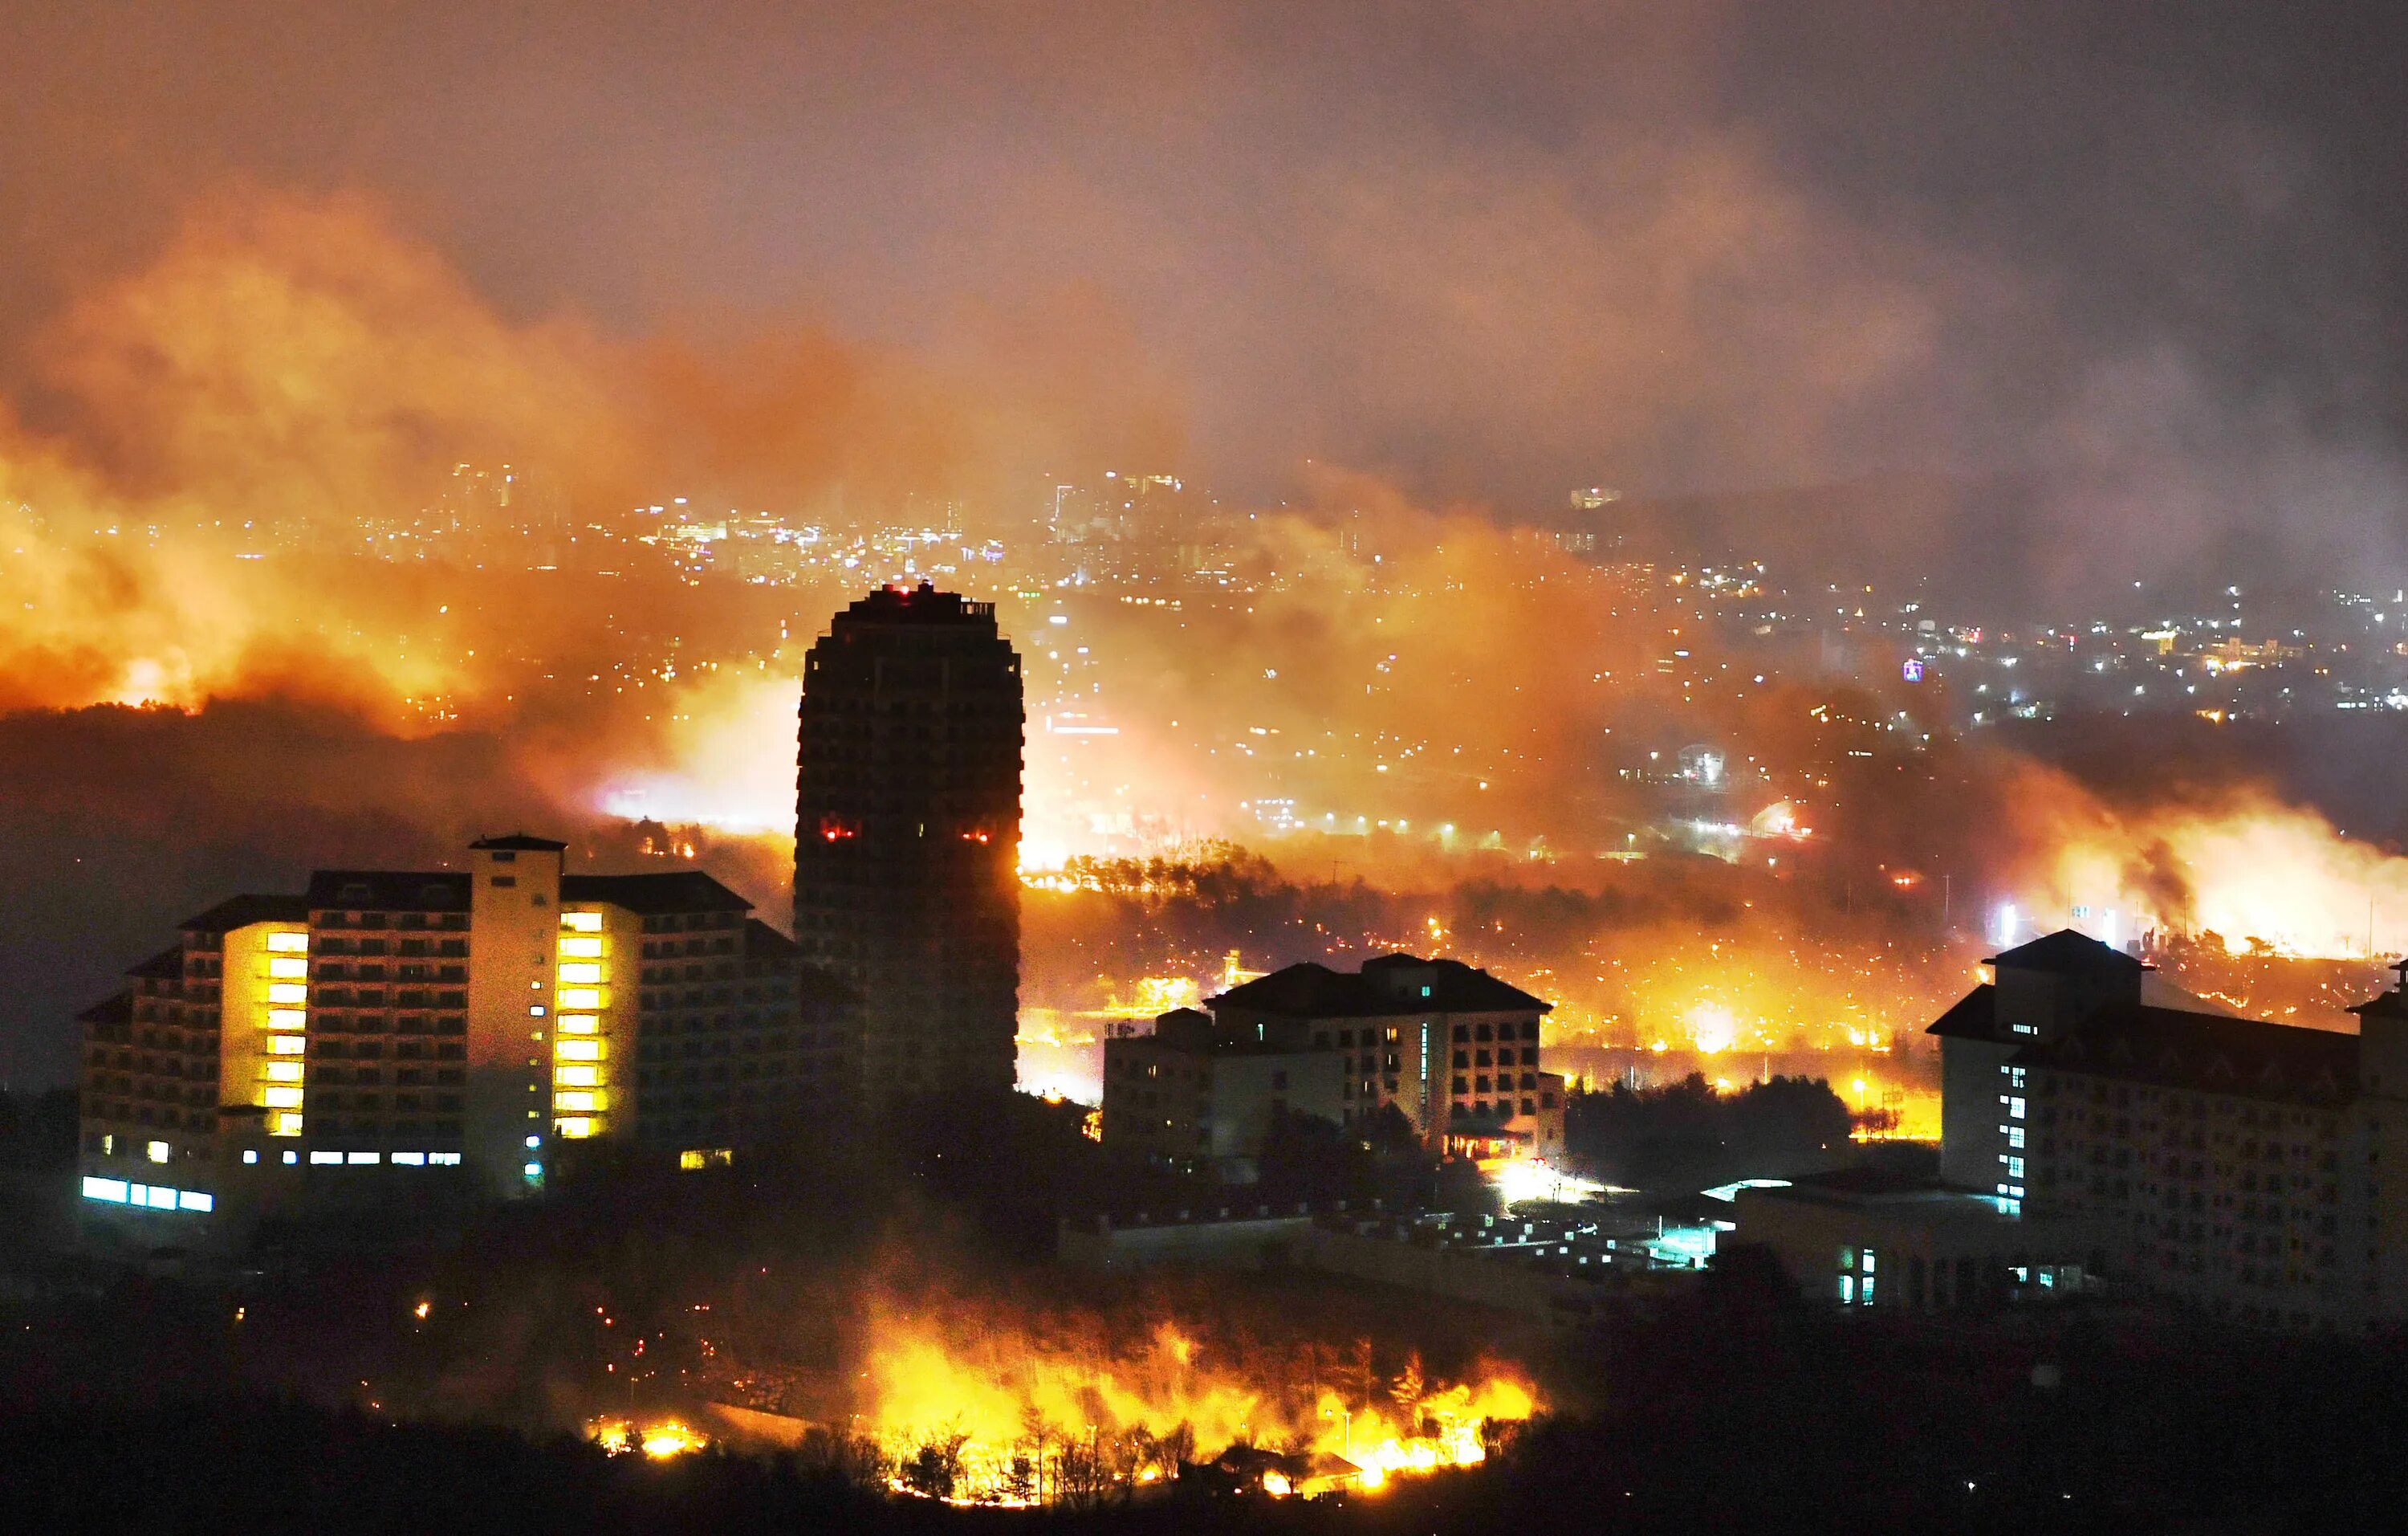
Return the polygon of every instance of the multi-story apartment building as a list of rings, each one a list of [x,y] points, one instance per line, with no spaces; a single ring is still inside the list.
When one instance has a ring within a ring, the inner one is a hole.
[[[749,915],[750,903],[698,871],[592,877],[564,872],[564,843],[523,836],[480,840],[463,871],[315,871],[302,894],[237,896],[183,923],[179,943],[133,969],[127,989],[84,1012],[81,1170],[84,1193],[98,1204],[208,1213],[230,1197],[271,1210],[332,1201],[457,1170],[484,1193],[524,1193],[586,1146],[624,1146],[706,1165],[844,1111],[853,1048],[850,994],[802,964],[793,943]]]
[[[1020,660],[997,630],[992,606],[922,586],[882,589],[852,604],[809,652],[799,712],[795,932],[804,957],[845,982],[863,998],[859,1091],[869,1103],[929,1094],[1008,1094],[1015,1082],[1019,926],[1019,872],[1024,706]]]
[[[1563,1152],[1564,1081],[1541,1068],[1540,1021],[1553,1005],[1459,962],[1395,955],[1369,960],[1356,974],[1302,963],[1244,983],[1206,1001],[1207,1012],[1184,1009],[1161,1017],[1151,1034],[1117,1034],[1107,1041],[1101,1131],[1107,1144],[1171,1165],[1243,1172],[1283,1113],[1312,1115],[1343,1127],[1370,1127],[1392,1108],[1426,1146],[1490,1156],[1515,1154],[1556,1161]]]
[[[2143,999],[2144,966],[2068,930],[1993,957],[1994,976],[1935,1023],[1943,1058],[1943,1173],[1956,1184],[1996,1194],[2010,1212],[2077,1223],[2087,1269],[2115,1285],[2186,1300],[2212,1315],[2256,1327],[2361,1330],[2408,1322],[2408,1286],[2401,1243],[2408,1232],[2408,1192],[2386,1170],[2387,1158],[2408,1156],[2408,1003],[2397,988],[2358,1008],[2359,1034],[2288,1026]]]

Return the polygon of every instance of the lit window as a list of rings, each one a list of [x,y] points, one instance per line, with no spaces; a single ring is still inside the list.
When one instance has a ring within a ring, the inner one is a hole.
[[[592,1066],[558,1068],[555,1072],[555,1084],[565,1087],[594,1087],[599,1085],[599,1069]]]
[[[267,990],[268,1001],[273,1004],[300,1004],[306,1002],[308,990],[305,983],[286,982],[270,983]]]
[[[568,962],[558,966],[558,978],[563,984],[597,985],[603,981],[603,969],[600,964],[588,962]]]
[[[271,1055],[297,1055],[305,1054],[306,1046],[303,1037],[295,1035],[292,1036],[270,1036],[268,1041],[268,1050]]]
[[[2010,1118],[2018,1120],[2026,1118],[2026,1099],[2020,1097],[2009,1098],[2008,1104]]]
[[[306,1028],[306,1012],[298,1009],[280,1009],[271,1008],[266,1014],[267,1028],[279,1030],[300,1030]]]
[[[689,1149],[680,1152],[679,1167],[683,1170],[699,1170],[706,1167],[706,1156],[702,1149]],[[87,1185],[95,1181],[87,1180]]]
[[[281,1137],[297,1136],[303,1133],[304,1116],[296,1113],[286,1113],[269,1116],[270,1134]],[[288,1152],[285,1156],[285,1162],[294,1162],[294,1155]]]
[[[114,1203],[125,1203],[128,1199],[128,1184],[124,1181],[86,1176],[82,1181],[82,1193],[85,1198]]]
[[[146,1204],[151,1209],[171,1211],[177,1209],[179,1191],[169,1186],[154,1186],[148,1187]]]
[[[168,1142],[162,1141],[149,1141],[145,1146],[145,1156],[147,1160],[155,1164],[165,1164],[170,1160],[170,1148]]]
[[[115,1139],[113,1134],[104,1134],[102,1141],[102,1150],[104,1155],[114,1156],[114,1142]]]
[[[426,1159],[424,1154],[413,1152],[395,1152],[391,1155],[391,1162],[396,1165],[417,1167],[424,1165]]]
[[[563,1014],[556,1020],[558,1026],[565,1034],[592,1034],[597,1032],[598,1021],[595,1016],[589,1014]]]
[[[532,1181],[539,1180],[542,1174],[542,1166],[538,1162],[529,1162],[523,1165],[523,1172],[525,1179]]]
[[[303,1102],[302,1090],[296,1087],[285,1086],[271,1086],[263,1090],[261,1102],[265,1108],[289,1110],[300,1108]]]
[[[342,1161],[342,1153],[330,1151],[313,1150],[308,1155],[309,1163],[313,1166],[340,1165]]]
[[[268,961],[268,974],[274,978],[287,980],[305,979],[308,973],[306,958],[295,956],[277,956]]]
[[[259,1159],[258,1152],[254,1149],[246,1149],[243,1154],[242,1160],[246,1165],[255,1165]]]
[[[590,1118],[581,1116],[563,1119],[556,1123],[557,1133],[565,1139],[585,1139],[594,1135],[595,1122]]]
[[[352,1152],[347,1155],[346,1162],[351,1165],[375,1165],[381,1163],[381,1154],[375,1152]]]
[[[297,1061],[271,1060],[264,1064],[265,1076],[271,1081],[288,1083],[299,1083],[303,1080],[304,1069],[303,1063]]]
[[[2011,1156],[2004,1158],[2008,1179],[2018,1181],[2024,1179],[2025,1158]]]
[[[603,955],[603,940],[598,937],[564,937],[559,941],[559,954],[563,958],[574,960],[599,960]],[[563,976],[566,980],[566,973],[564,969]]]
[[[198,1191],[179,1191],[177,1197],[178,1209],[200,1213],[209,1213],[213,1211],[214,1201],[210,1194]]]
[[[265,946],[269,952],[291,953],[306,952],[308,940],[306,932],[271,932],[265,938]]]
[[[456,1152],[437,1152],[427,1155],[430,1164],[437,1166],[456,1166],[461,1163],[462,1155]]]
[[[557,1093],[554,1099],[554,1110],[561,1112],[592,1113],[599,1108],[596,1093],[589,1091],[571,1091]]]
[[[561,990],[556,1000],[562,1010],[590,1012],[598,1011],[603,1005],[599,991],[587,988],[569,988]]]
[[[602,927],[602,913],[587,912],[564,912],[561,915],[562,928],[579,933],[598,933]]]
[[[282,1163],[287,1166],[294,1166],[298,1160],[297,1155],[294,1151],[287,1150],[282,1153]]]
[[[597,1040],[562,1039],[554,1043],[558,1058],[565,1061],[580,1062],[593,1062],[601,1059],[601,1042]]]
[[[1843,1274],[1839,1277],[1838,1284],[1840,1299],[1843,1305],[1854,1303],[1856,1292],[1856,1278],[1852,1275]]]

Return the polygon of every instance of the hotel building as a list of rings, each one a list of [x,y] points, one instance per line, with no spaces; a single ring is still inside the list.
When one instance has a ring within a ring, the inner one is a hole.
[[[239,895],[184,922],[178,943],[132,969],[125,989],[83,1013],[80,1179],[95,1205],[210,1213],[228,1199],[268,1210],[301,1208],[445,1181],[485,1195],[526,1194],[589,1148],[624,1147],[695,1166],[728,1160],[738,1147],[783,1140],[845,1107],[853,1047],[850,994],[808,967],[792,942],[749,915],[750,904],[709,876],[691,871],[608,876],[566,874],[559,841],[516,835],[473,843],[466,869],[425,872],[320,870],[299,895]]]
[[[1105,1144],[1175,1167],[1207,1168],[1242,1178],[1283,1113],[1305,1114],[1346,1127],[1369,1127],[1392,1107],[1426,1147],[1480,1157],[1527,1156],[1554,1163],[1563,1153],[1564,1079],[1541,1067],[1540,1024],[1553,1005],[1460,962],[1395,954],[1367,961],[1356,974],[1308,963],[1292,966],[1224,992],[1197,1009],[1162,1015],[1151,1034],[1119,1033],[1107,1040],[1101,1127]]]
[[[2408,998],[2398,987],[2359,1007],[2357,1034],[2238,1018],[2166,987],[2139,961],[2068,929],[1992,957],[1993,976],[1935,1022],[1943,1067],[1943,1177],[1996,1198],[2008,1213],[2079,1224],[2085,1269],[2115,1287],[2170,1298],[2241,1326],[2356,1332],[2394,1328],[2408,1320]]]

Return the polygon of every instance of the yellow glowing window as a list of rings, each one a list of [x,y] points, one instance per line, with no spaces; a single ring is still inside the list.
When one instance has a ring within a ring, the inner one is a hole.
[[[561,925],[564,929],[580,933],[598,933],[602,927],[602,914],[598,912],[564,912],[561,915]]]
[[[603,954],[603,940],[598,937],[564,937],[559,941],[559,953],[563,957],[572,959],[600,959]]]
[[[562,1014],[555,1020],[561,1031],[567,1034],[592,1034],[597,1032],[598,1020],[592,1014]]]
[[[163,1141],[150,1141],[146,1143],[145,1153],[148,1161],[163,1165],[169,1160],[170,1153],[169,1144]]]
[[[600,991],[582,988],[563,989],[558,995],[557,1001],[560,1008],[565,1011],[595,1011],[603,1007]]]
[[[563,1039],[555,1041],[556,1055],[559,1060],[576,1062],[594,1062],[601,1059],[601,1043],[598,1040],[583,1039]]]
[[[273,1029],[301,1030],[306,1027],[306,1013],[304,1010],[284,1008],[273,1008],[267,1011],[266,1027]]]
[[[270,952],[297,953],[306,952],[308,940],[307,933],[295,932],[272,932],[265,937],[265,948]]]
[[[600,1078],[599,1069],[593,1066],[559,1067],[555,1071],[555,1084],[564,1087],[595,1087],[599,1085]]]
[[[556,1123],[556,1133],[564,1139],[584,1139],[592,1136],[595,1131],[595,1120],[585,1117],[572,1117],[560,1120]]]
[[[302,1134],[304,1126],[304,1116],[294,1112],[269,1115],[269,1134],[276,1136],[298,1136]]]
[[[272,983],[267,987],[268,1000],[271,1004],[298,1004],[306,1002],[308,990],[306,984],[298,983],[280,982]]]
[[[554,1109],[558,1112],[574,1112],[590,1113],[599,1109],[598,1095],[590,1091],[568,1091],[556,1093],[554,1098]]]
[[[305,1041],[302,1037],[294,1035],[270,1036],[266,1044],[271,1055],[299,1055],[305,1053]]]
[[[263,1091],[262,1101],[264,1106],[272,1109],[299,1109],[304,1101],[301,1088],[285,1086],[269,1086]]]
[[[603,967],[597,963],[582,962],[566,962],[558,967],[558,980],[564,984],[576,984],[595,985],[603,982]]]
[[[275,956],[268,960],[268,970],[271,977],[281,979],[304,979],[308,974],[306,958],[295,956]]]
[[[303,1079],[303,1064],[296,1061],[272,1060],[265,1064],[265,1076],[270,1081],[289,1083],[300,1083]]]
[[[680,1152],[680,1169],[686,1170],[697,1170],[703,1169],[706,1165],[705,1152],[701,1149],[690,1149]]]

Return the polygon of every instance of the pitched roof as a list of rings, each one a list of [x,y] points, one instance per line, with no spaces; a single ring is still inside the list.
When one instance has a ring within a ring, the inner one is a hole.
[[[132,1020],[133,1005],[131,991],[122,989],[79,1012],[76,1016],[76,1021],[82,1024],[96,1025],[127,1024]]]
[[[2017,1064],[2194,1091],[2313,1104],[2331,1104],[2352,1099],[2358,1092],[2358,1040],[2355,1035],[2251,1019],[2227,1017],[2134,1004],[2114,1004],[2098,1011],[2057,1041],[2027,1043],[2011,1060]]]
[[[644,915],[695,912],[750,912],[753,904],[700,870],[681,869],[663,872],[617,875],[564,875],[561,882],[562,901],[607,903]]]
[[[747,918],[743,928],[744,951],[747,959],[767,961],[789,960],[801,955],[800,945],[758,918]]]
[[[126,976],[139,979],[179,980],[183,971],[183,950],[179,944],[162,951],[125,971]]]
[[[2108,945],[2071,928],[2065,928],[1989,957],[1985,963],[1992,966],[2062,973],[2079,973],[2100,970],[2133,971],[2145,969],[2141,961]]]
[[[480,839],[470,844],[471,850],[485,851],[564,852],[567,846],[566,842],[536,837],[522,832],[510,835]]]
[[[224,933],[261,922],[307,923],[310,907],[309,899],[303,896],[250,894],[233,897],[179,924],[180,931]]]
[[[1238,1008],[1277,1016],[1298,1018],[1378,1017],[1419,1012],[1551,1012],[1553,1005],[1481,970],[1453,960],[1429,959],[1400,954],[1369,959],[1358,973],[1340,972],[1312,962],[1298,963],[1242,984],[1211,999],[1211,1006]]]
[[[1995,985],[1983,982],[1941,1015],[1927,1030],[1928,1034],[1944,1038],[1996,1040],[1995,1005]]]
[[[467,912],[470,904],[471,876],[464,871],[414,871],[323,869],[312,871],[307,889],[306,907],[363,910],[378,909],[425,912]]]

